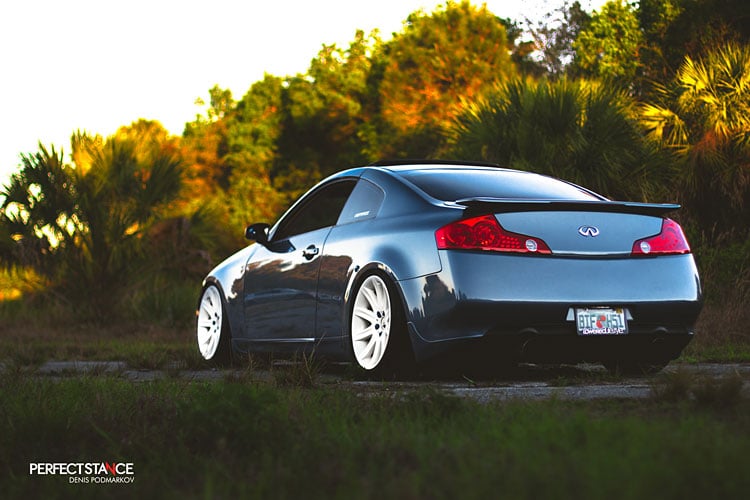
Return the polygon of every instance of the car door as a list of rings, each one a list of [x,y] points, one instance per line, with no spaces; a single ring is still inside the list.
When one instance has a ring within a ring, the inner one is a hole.
[[[313,342],[314,336],[317,286],[321,255],[326,238],[338,218],[356,182],[355,178],[332,181],[305,196],[275,227],[267,244],[257,250],[247,264],[244,279],[244,331],[249,340],[282,343]]]

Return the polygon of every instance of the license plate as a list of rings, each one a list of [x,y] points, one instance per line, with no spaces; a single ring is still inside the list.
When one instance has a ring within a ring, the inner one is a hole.
[[[576,318],[577,330],[579,335],[616,335],[627,334],[628,330],[625,312],[623,308],[585,308],[581,309],[576,309]]]

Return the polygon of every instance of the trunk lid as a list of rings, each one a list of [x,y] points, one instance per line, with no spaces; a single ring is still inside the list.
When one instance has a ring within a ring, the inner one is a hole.
[[[634,242],[660,233],[664,214],[677,209],[680,205],[601,201],[503,200],[483,198],[459,199],[456,203],[467,207],[467,214],[494,213],[501,226],[508,231],[542,239],[555,255],[583,255],[590,256],[631,255]]]

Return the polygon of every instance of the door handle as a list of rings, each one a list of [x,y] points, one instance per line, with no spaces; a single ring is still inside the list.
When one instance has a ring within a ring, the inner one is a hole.
[[[310,260],[317,255],[318,255],[319,251],[318,246],[317,248],[314,244],[309,246],[303,250],[302,254],[306,259]]]

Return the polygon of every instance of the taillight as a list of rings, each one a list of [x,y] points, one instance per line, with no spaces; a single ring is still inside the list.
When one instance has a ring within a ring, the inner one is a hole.
[[[663,219],[661,232],[657,235],[642,239],[637,241],[633,244],[632,251],[632,255],[650,255],[681,254],[690,253],[690,248],[679,224],[670,219]]]
[[[486,215],[454,222],[440,228],[435,233],[438,249],[456,249],[527,253],[551,254],[551,250],[544,241],[538,238],[521,234],[509,232],[504,229],[493,215]]]

